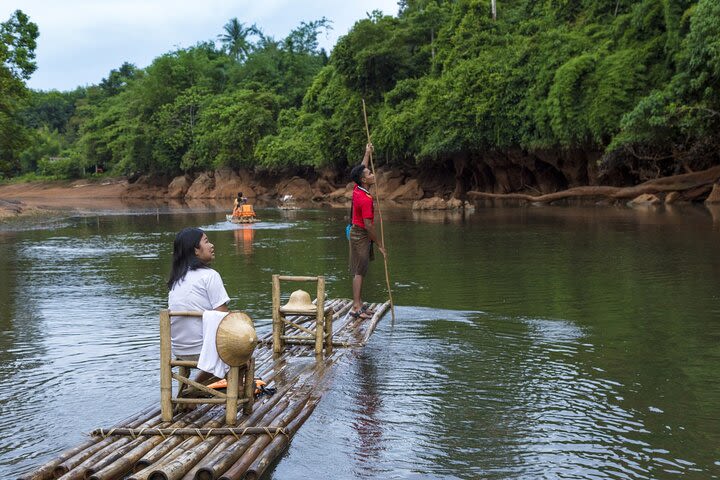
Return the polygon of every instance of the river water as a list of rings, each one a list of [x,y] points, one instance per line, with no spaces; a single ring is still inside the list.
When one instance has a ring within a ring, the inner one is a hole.
[[[720,211],[698,205],[672,208],[553,207],[483,208],[468,214],[426,213],[387,209],[384,216],[397,321],[386,316],[366,349],[347,355],[337,367],[329,390],[267,478],[279,479],[330,478],[461,478],[520,479],[551,478],[635,479],[718,478],[720,469]],[[83,440],[93,428],[105,427],[158,400],[158,311],[166,305],[166,278],[174,233],[186,225],[205,228],[217,251],[214,267],[221,273],[235,309],[247,310],[261,333],[270,330],[271,274],[327,275],[329,297],[350,297],[343,210],[309,210],[298,212],[257,209],[263,221],[248,229],[229,225],[220,209],[140,209],[70,217],[19,230],[0,225],[0,478],[13,478]],[[382,260],[374,262],[364,290],[366,301],[386,299]]]

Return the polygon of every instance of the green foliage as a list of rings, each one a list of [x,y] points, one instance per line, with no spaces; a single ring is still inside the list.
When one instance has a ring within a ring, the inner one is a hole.
[[[37,25],[30,21],[28,16],[18,9],[7,21],[0,23],[0,178],[11,176],[19,171],[18,157],[21,151],[27,145],[30,138],[23,124],[21,114],[22,102],[28,93],[24,83],[36,69],[35,56],[36,40],[38,36],[38,30]]]
[[[197,143],[195,147],[199,163],[206,168],[252,166],[254,162],[254,151],[257,143],[263,138],[275,131],[281,97],[269,92],[245,89],[222,95],[212,97],[202,110],[197,127]]]
[[[37,173],[42,176],[57,179],[69,179],[78,178],[83,174],[83,170],[77,157],[60,157],[58,158],[42,158],[38,163]]]
[[[50,130],[46,125],[33,131],[33,137],[30,147],[25,149],[20,155],[19,161],[22,172],[32,172],[38,169],[38,166],[42,160],[47,160],[51,158],[61,157],[63,152],[67,147],[64,137],[56,130]]]
[[[682,150],[677,161],[711,161],[720,145],[720,95],[717,86],[720,81],[720,4],[711,0],[700,0],[697,4],[691,5],[680,18],[679,32],[683,31],[685,23],[689,24],[687,33],[680,43],[680,50],[673,56],[677,63],[677,70],[670,81],[650,92],[623,116],[622,129],[609,146],[609,150],[647,146],[654,151]]]
[[[21,163],[25,171],[50,156],[71,157],[80,171],[95,164],[118,173],[144,172],[169,174],[227,166],[264,168],[346,166],[359,161],[366,139],[362,105],[364,99],[379,163],[436,162],[443,165],[457,157],[478,158],[504,151],[574,149],[607,152],[609,157],[629,162],[637,149],[661,156],[693,153],[718,151],[720,140],[720,3],[714,0],[579,0],[498,2],[498,20],[491,19],[490,0],[402,0],[397,17],[373,11],[339,40],[330,57],[319,48],[318,37],[331,26],[326,18],[301,24],[279,41],[232,18],[219,37],[222,49],[209,42],[161,55],[143,70],[126,63],[97,85],[72,92],[33,92],[18,120],[26,72],[31,71],[33,40],[31,23],[19,15],[7,30],[14,32],[0,52],[16,66],[0,71],[0,88],[13,94],[0,99],[14,108],[0,108],[0,134],[9,147],[0,144],[1,171],[20,171],[17,152],[32,141]],[[30,137],[25,126],[37,131]]]
[[[300,166],[305,165],[322,166],[324,162],[321,143],[323,122],[318,115],[308,114],[299,115],[295,109],[284,110],[282,117],[279,121],[279,132],[275,135],[267,136],[261,139],[257,146],[255,153],[261,166],[271,170],[279,168]]]

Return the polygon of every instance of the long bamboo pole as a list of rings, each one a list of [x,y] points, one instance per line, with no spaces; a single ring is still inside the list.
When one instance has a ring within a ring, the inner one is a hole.
[[[385,274],[387,286],[391,309],[392,322],[395,323],[395,317],[394,306],[390,284],[388,264],[387,259],[387,255],[383,255],[385,270]],[[384,231],[382,213],[379,192],[377,185],[375,191],[377,201],[381,240],[384,248],[386,248],[384,236]],[[367,117],[365,101],[362,98],[363,113],[368,144],[371,144],[371,139]],[[370,155],[370,162],[372,171],[374,176],[376,175],[373,159],[373,154],[371,150]]]
[[[253,462],[248,468],[244,478],[248,480],[255,480],[261,477],[264,472],[272,462],[285,448],[289,443],[296,430],[304,423],[313,411],[319,400],[320,399],[312,399],[306,403],[302,411],[289,423],[286,428],[288,434],[274,437],[270,443]]]
[[[269,435],[262,435],[256,439],[245,451],[241,457],[220,477],[220,480],[239,480],[244,475],[248,468],[263,451],[265,448],[274,438]],[[298,415],[306,403],[306,399],[297,403],[292,407],[287,409],[283,414],[281,418],[277,419],[278,424],[286,425],[294,418]]]
[[[167,455],[170,451],[180,444],[187,440],[187,438],[174,436],[165,440],[134,460],[133,471],[137,473],[142,470],[157,462]],[[203,426],[213,419],[211,411],[195,422],[196,425]],[[215,406],[205,405],[198,409],[206,408],[208,411]]]
[[[87,449],[74,457],[67,460],[55,468],[54,473],[56,477],[60,477],[64,480],[71,480],[77,478],[84,478],[85,470],[89,467],[122,446],[131,441],[129,438],[107,438],[98,442],[93,448]],[[153,418],[141,424],[138,426],[153,427],[162,423],[160,417],[153,417]]]
[[[185,439],[180,437],[175,437],[167,439],[159,435],[158,436],[147,438],[142,438],[143,441],[130,450],[122,453],[122,457],[112,462],[104,461],[93,466],[88,472],[90,475],[89,480],[110,480],[118,478],[132,470],[138,460],[142,458],[159,445],[165,443],[165,448],[171,448]],[[203,422],[203,418],[208,419],[207,411],[211,409],[211,405],[206,405],[184,415],[173,425],[177,427],[186,426],[195,422]]]
[[[66,461],[89,449],[96,447],[99,442],[95,437],[77,446],[65,451],[52,460],[42,465],[33,471],[19,478],[18,480],[49,480],[53,478],[55,469],[60,465]],[[153,405],[140,412],[136,413],[118,423],[114,426],[133,425],[137,425],[154,417],[160,413],[156,405]]]
[[[243,437],[238,441],[232,436],[228,436],[224,441],[224,448],[222,444],[218,450],[209,454],[198,468],[196,475],[197,480],[213,480],[223,473],[239,459],[248,447],[255,441],[255,437]],[[275,419],[279,413],[285,410],[290,405],[286,399],[285,401],[270,403],[271,411],[265,410],[263,416]]]
[[[371,320],[371,322],[364,335],[361,345],[366,345],[369,339],[377,325],[380,319],[381,319],[389,305],[388,306],[389,302],[387,302],[381,306],[377,309],[375,314]]]
[[[210,480],[214,479],[233,465],[244,452],[247,447],[256,439],[249,436],[241,438],[239,442],[234,436],[228,436],[225,442],[227,446],[207,456],[198,470],[196,476],[198,480]],[[245,424],[250,424],[260,420],[270,420],[274,421],[289,405],[288,399],[284,397],[289,388],[289,386],[278,392],[256,409],[250,417],[246,420]]]
[[[131,476],[127,480],[148,480],[153,473],[158,469],[170,463],[187,451],[193,449],[200,441],[199,437],[191,437],[186,439],[181,443],[168,451],[162,457],[152,464],[143,469],[137,471]],[[224,410],[214,408],[210,410],[213,415],[212,419],[202,426],[213,428],[222,426],[224,422]]]

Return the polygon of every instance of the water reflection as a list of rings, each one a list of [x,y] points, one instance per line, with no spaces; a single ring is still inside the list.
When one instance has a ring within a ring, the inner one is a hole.
[[[472,214],[472,210],[458,209],[454,210],[412,210],[412,217],[414,221],[419,222],[444,223],[461,223],[467,219]]]
[[[253,250],[254,229],[252,225],[239,225],[237,229],[234,230],[236,253],[241,253],[247,256],[251,255]]]
[[[718,226],[720,226],[720,204],[707,204],[705,206],[711,215],[714,229],[717,229]]]
[[[273,478],[537,478],[711,478],[718,470],[720,379],[718,375],[720,328],[720,252],[718,247],[717,209],[677,205],[650,212],[619,208],[552,208],[480,209],[462,220],[423,219],[408,210],[384,212],[397,317],[394,328],[387,317],[363,351],[336,366],[332,385],[273,473]],[[141,215],[115,214],[69,219],[68,227],[0,234],[0,320],[0,378],[6,388],[0,391],[0,477],[11,478],[83,439],[83,432],[102,427],[157,400],[157,312],[166,302],[165,282],[175,232],[188,225],[208,226],[218,256],[212,266],[220,272],[235,307],[247,311],[264,329],[270,329],[270,274],[325,274],[330,297],[348,297],[347,243],[342,236],[344,210],[299,211],[292,221],[273,208],[263,212],[263,221],[246,230],[224,221],[224,211],[185,210],[174,216],[169,207],[144,211]],[[386,296],[381,264],[372,266],[365,297],[374,301]],[[282,366],[275,375],[292,375],[302,364]],[[106,393],[121,388],[123,401],[117,402]],[[116,372],[132,371],[121,387]],[[315,447],[320,440],[324,449],[320,460]],[[40,437],[34,427],[42,423],[46,428]]]
[[[357,377],[359,385],[357,395],[353,397],[355,404],[354,412],[356,416],[352,423],[353,429],[357,432],[358,442],[356,446],[355,455],[357,462],[357,471],[358,477],[368,476],[377,460],[383,448],[383,433],[382,422],[379,416],[382,406],[382,397],[379,391],[377,383],[378,372],[370,355],[360,354],[357,359]]]

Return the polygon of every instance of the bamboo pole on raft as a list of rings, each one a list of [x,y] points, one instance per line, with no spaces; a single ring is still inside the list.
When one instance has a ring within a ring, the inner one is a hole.
[[[383,255],[385,270],[385,275],[389,297],[392,321],[394,324],[395,320],[394,303],[392,298],[392,294],[390,284],[387,259],[387,255]],[[380,200],[377,183],[375,190],[377,201],[381,241],[385,248],[385,244],[383,222]],[[363,114],[368,144],[371,144],[371,138],[368,123],[365,102],[362,98]],[[371,149],[370,156],[370,163],[373,175],[375,176],[375,169],[373,159],[373,153]]]

